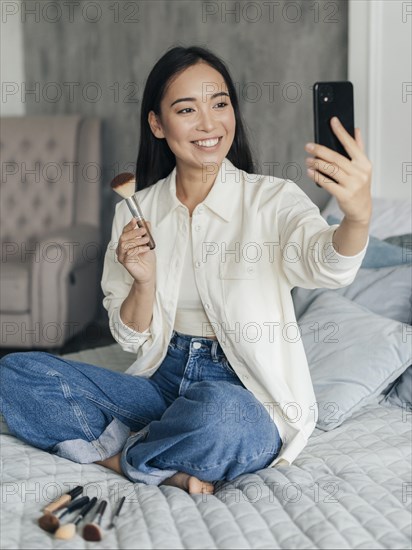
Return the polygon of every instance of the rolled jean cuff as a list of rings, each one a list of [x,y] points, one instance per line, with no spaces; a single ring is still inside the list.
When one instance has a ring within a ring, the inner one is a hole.
[[[149,467],[145,465],[141,465],[141,470],[138,470],[131,465],[127,460],[127,452],[140,440],[144,440],[149,430],[149,426],[147,426],[132,436],[129,437],[121,453],[120,464],[123,473],[131,482],[141,482],[148,485],[159,485],[165,480],[178,472],[178,470],[170,470],[160,469],[153,467]]]
[[[120,453],[130,433],[130,428],[115,417],[98,438],[98,439],[90,441],[79,439],[67,440],[59,443],[54,446],[51,452],[57,455],[79,463],[91,463],[97,461],[101,461]]]

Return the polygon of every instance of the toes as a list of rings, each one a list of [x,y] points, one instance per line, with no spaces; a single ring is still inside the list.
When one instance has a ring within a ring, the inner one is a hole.
[[[191,476],[188,481],[188,484],[189,492],[193,494],[197,494],[201,493],[206,494],[213,494],[214,490],[214,486],[210,483],[199,479],[194,476]]]

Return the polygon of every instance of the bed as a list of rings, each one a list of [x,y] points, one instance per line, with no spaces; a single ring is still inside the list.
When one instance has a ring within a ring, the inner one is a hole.
[[[303,339],[310,333],[308,327],[338,302],[340,336],[336,349],[317,345],[308,337],[305,346],[321,412],[318,423],[305,448],[292,465],[268,468],[227,481],[217,482],[214,495],[190,495],[175,487],[133,484],[124,477],[97,464],[78,464],[27,445],[10,434],[3,419],[0,434],[2,467],[1,548],[191,548],[411,548],[412,462],[412,406],[408,394],[411,378],[411,289],[410,285],[411,265],[408,254],[395,265],[387,265],[388,248],[379,255],[384,265],[362,268],[353,284],[337,291],[295,289],[294,299]],[[43,507],[57,496],[79,484],[84,486],[84,495],[108,499],[108,509],[103,520],[103,540],[98,543],[88,543],[80,536],[82,523],[74,539],[64,543],[36,526]],[[393,206],[392,226],[387,225],[385,234],[381,231],[372,244],[382,247],[390,246],[405,250],[410,240],[410,213],[398,201],[384,201],[383,214],[388,217],[388,207]],[[134,359],[117,344],[70,354],[65,357],[123,372]],[[127,497],[114,530],[105,529],[122,495]],[[341,345],[346,358],[345,379],[342,385],[342,366],[331,360],[331,352],[342,358]],[[340,217],[332,200],[321,214],[328,216]],[[378,207],[369,233],[374,236],[374,226],[381,230]],[[375,300],[382,292],[382,286],[391,288],[386,300]],[[337,406],[331,417],[330,402]],[[393,241],[402,238],[402,246]],[[376,254],[368,259],[376,262]]]

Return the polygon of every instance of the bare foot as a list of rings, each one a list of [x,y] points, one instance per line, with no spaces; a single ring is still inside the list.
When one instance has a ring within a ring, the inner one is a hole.
[[[96,464],[99,464],[104,466],[115,471],[123,476],[123,472],[120,465],[120,461],[121,453],[119,453],[102,461],[95,461]]]
[[[178,472],[160,484],[175,486],[184,490],[191,494],[214,494],[214,485],[209,482],[201,480],[194,476],[183,472]],[[95,461],[96,464],[99,464],[113,470],[122,475],[124,475],[120,465],[120,461],[121,453],[119,453],[102,461]],[[130,432],[130,436],[131,436],[138,432]]]
[[[120,460],[121,452],[117,454],[102,461],[95,461],[96,464],[99,464],[104,466],[117,472],[118,473],[123,475],[123,471],[121,469],[120,464]],[[130,432],[129,437],[136,434],[138,432]]]
[[[213,494],[214,490],[214,487],[212,483],[205,481],[203,481],[192,475],[188,474],[184,472],[178,472],[172,476],[161,483],[161,484],[165,485],[169,485],[181,488],[191,494],[198,494],[200,493]]]

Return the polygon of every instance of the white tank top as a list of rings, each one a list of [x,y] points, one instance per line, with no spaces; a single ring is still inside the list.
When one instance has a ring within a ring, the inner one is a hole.
[[[206,313],[200,298],[195,279],[194,272],[192,246],[192,233],[189,229],[189,241],[186,250],[177,306],[174,328],[177,332],[197,336],[213,338],[212,327]]]

